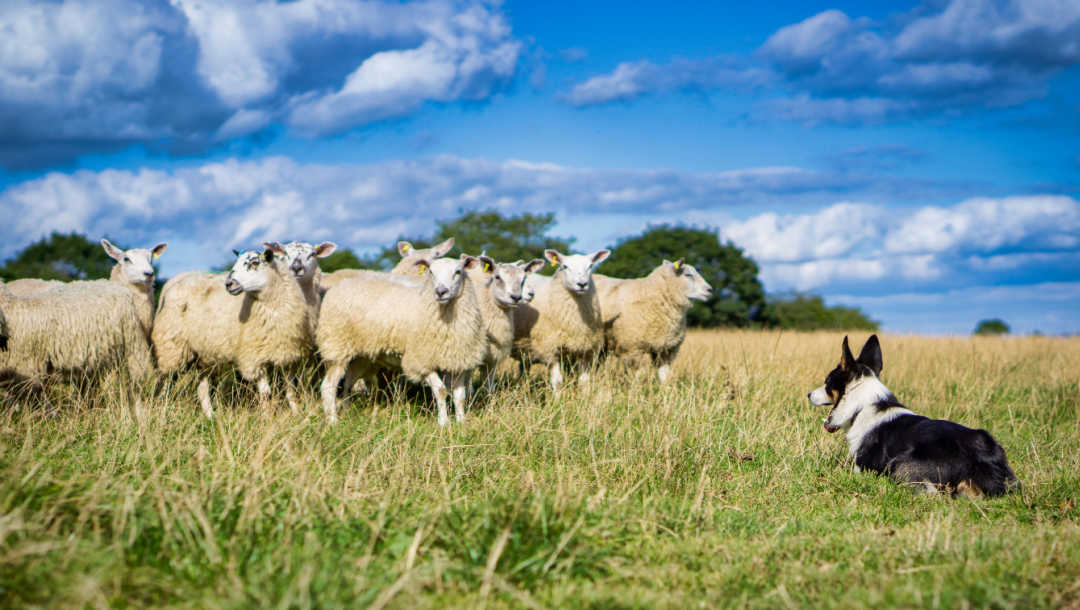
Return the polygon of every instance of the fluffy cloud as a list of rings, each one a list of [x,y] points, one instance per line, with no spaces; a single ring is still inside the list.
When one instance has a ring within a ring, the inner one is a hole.
[[[753,115],[760,119],[777,117],[807,123],[855,123],[880,122],[979,107],[1014,106],[1045,95],[1050,78],[1062,69],[1080,63],[1080,3],[1051,0],[951,0],[945,4],[930,2],[907,14],[895,16],[883,23],[853,18],[838,10],[828,10],[778,30],[764,42],[756,54],[759,66],[733,60],[682,60],[659,66],[646,61],[622,63],[611,73],[593,77],[573,88],[565,97],[572,104],[582,106],[635,98],[650,93],[686,87],[719,88],[735,84],[769,86],[774,93]]]
[[[929,206],[910,210],[863,204],[839,203],[810,214],[779,215],[770,212],[724,225],[720,233],[742,247],[762,265],[762,274],[770,290],[821,290],[841,285],[877,289],[901,286],[953,286],[988,281],[1030,282],[1034,279],[1080,279],[1080,202],[1066,196],[1027,196],[996,199],[980,198],[966,200],[949,207]]]
[[[619,64],[612,73],[593,77],[575,86],[563,97],[571,104],[579,107],[634,99],[648,93],[676,90],[700,89],[704,90],[728,87],[748,88],[763,85],[769,78],[768,71],[740,66],[731,58],[713,58],[704,60],[681,59],[662,66],[644,60]]]
[[[135,143],[182,150],[198,150],[216,142],[255,133],[278,121],[304,135],[336,134],[362,124],[412,113],[424,102],[484,99],[514,76],[520,49],[499,9],[479,1],[430,0],[404,3],[382,1],[314,0],[310,2],[74,0],[56,4],[13,0],[0,6],[0,27],[5,33],[0,48],[0,163],[10,166],[33,166],[69,159],[83,152],[114,149]]]
[[[127,245],[163,239],[187,240],[194,252],[223,252],[268,238],[333,239],[351,247],[363,249],[379,248],[400,234],[427,234],[436,219],[453,217],[462,209],[495,208],[509,213],[555,211],[568,232],[597,247],[608,243],[618,235],[640,230],[649,221],[714,223],[727,218],[722,211],[732,207],[835,199],[838,193],[864,192],[868,184],[864,179],[791,167],[773,167],[698,173],[669,170],[600,170],[514,160],[500,162],[445,156],[421,160],[341,165],[302,164],[280,157],[247,162],[233,160],[168,171],[153,170],[52,173],[0,191],[0,207],[12,220],[0,226],[0,257],[6,257],[50,231],[75,231],[94,236],[108,235]]]

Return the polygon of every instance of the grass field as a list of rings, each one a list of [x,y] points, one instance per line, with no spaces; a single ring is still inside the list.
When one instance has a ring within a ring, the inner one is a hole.
[[[253,394],[223,382],[215,421],[201,419],[191,376],[172,381],[137,412],[119,394],[74,403],[70,396],[56,417],[6,404],[0,414],[0,606],[356,607],[626,608],[649,607],[1078,607],[1080,600],[1080,411],[1080,340],[1044,338],[930,338],[883,335],[884,382],[914,411],[988,429],[1003,444],[1024,489],[991,501],[918,496],[877,476],[852,473],[844,439],[821,429],[825,409],[810,407],[805,396],[838,361],[840,335],[726,331],[691,333],[677,363],[675,382],[666,386],[607,367],[585,388],[571,387],[555,400],[537,379],[506,384],[470,412],[467,424],[440,429],[414,393],[396,392],[377,406],[362,398],[344,408],[339,426],[326,427],[311,389],[305,414],[256,412]],[[866,335],[852,335],[856,350]]]

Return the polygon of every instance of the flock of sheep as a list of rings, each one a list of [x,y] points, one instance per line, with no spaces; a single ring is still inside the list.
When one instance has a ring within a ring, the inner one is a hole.
[[[109,280],[61,282],[27,278],[0,284],[0,380],[14,380],[38,388],[54,376],[118,372],[124,365],[133,379],[144,380],[154,373],[168,374],[195,364],[201,372],[197,395],[205,415],[213,416],[208,371],[234,366],[245,380],[256,382],[260,406],[270,406],[272,368],[282,368],[287,404],[296,411],[298,368],[317,354],[325,369],[320,398],[329,421],[337,421],[338,395],[372,383],[379,369],[399,370],[408,380],[429,385],[436,399],[439,425],[448,424],[447,396],[451,396],[457,420],[462,422],[475,371],[488,382],[495,367],[508,357],[548,365],[552,390],[559,391],[567,372],[586,382],[591,366],[603,352],[637,363],[650,359],[663,382],[684,338],[690,299],[708,300],[712,289],[691,265],[665,260],[645,278],[617,279],[593,273],[611,251],[565,255],[552,249],[530,262],[496,262],[486,255],[445,258],[453,246],[453,238],[431,248],[417,249],[407,242],[397,243],[402,259],[390,272],[349,269],[323,274],[317,262],[337,249],[334,243],[265,242],[262,249],[240,252],[227,274],[187,271],[165,282],[156,307],[153,299],[154,261],[168,246],[123,250],[102,238],[102,247],[116,261]],[[551,278],[537,274],[546,260],[557,270]]]

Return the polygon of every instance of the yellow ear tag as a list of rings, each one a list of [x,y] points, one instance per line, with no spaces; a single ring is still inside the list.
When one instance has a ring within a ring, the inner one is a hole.
[[[484,265],[483,272],[487,273],[490,269],[490,264],[485,262]]]
[[[402,247],[402,251],[403,249],[406,253],[407,252],[411,250],[411,246],[407,244],[403,246]]]
[[[156,252],[152,253],[152,258],[156,260],[157,259],[159,258],[160,254]]]
[[[680,261],[675,261],[674,264],[673,263],[675,269],[679,269],[680,265],[681,265]]]

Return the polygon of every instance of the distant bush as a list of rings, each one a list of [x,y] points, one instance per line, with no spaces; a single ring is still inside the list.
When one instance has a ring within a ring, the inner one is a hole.
[[[790,297],[773,300],[770,306],[780,328],[799,330],[848,329],[877,331],[880,324],[868,316],[858,308],[838,306],[827,307],[821,296],[796,294]]]
[[[989,336],[1009,334],[1011,329],[1007,323],[999,318],[981,320],[977,325],[974,331],[974,335],[984,335]]]

